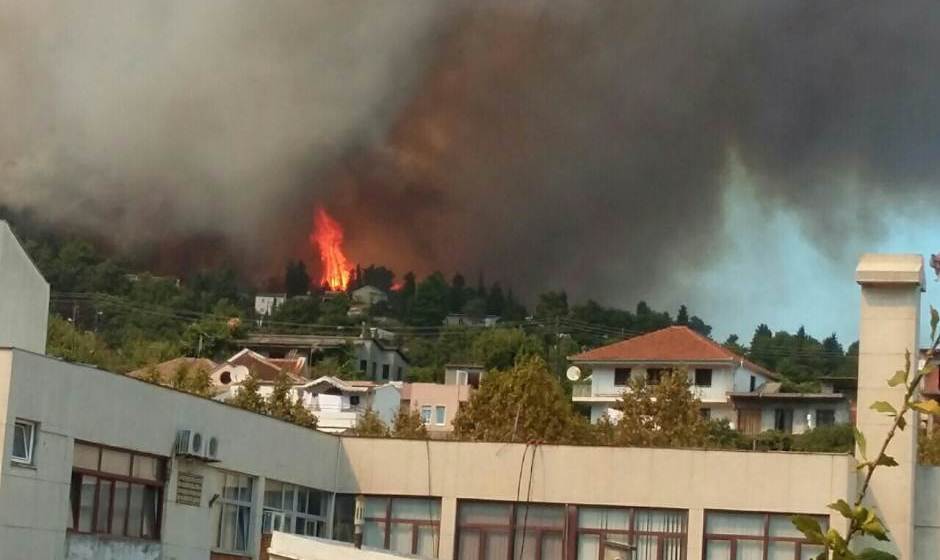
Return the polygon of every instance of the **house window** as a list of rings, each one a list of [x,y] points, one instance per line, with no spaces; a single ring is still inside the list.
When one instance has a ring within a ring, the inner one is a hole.
[[[814,558],[824,551],[822,547],[810,544],[791,522],[791,516],[786,514],[750,513],[707,511],[705,517],[705,559],[739,560],[784,558],[793,559]],[[814,516],[822,528],[824,533],[828,530],[828,516]]]
[[[474,371],[467,373],[466,384],[474,388],[474,389],[478,389],[480,384],[481,378],[481,373],[477,371]]]
[[[437,558],[439,546],[440,512],[440,498],[407,498],[368,496],[364,498],[363,511],[364,522],[363,531],[363,545],[367,546],[425,558]],[[354,532],[355,495],[338,495],[335,500],[333,534],[334,539],[352,543]]]
[[[160,520],[162,512],[162,497],[164,486],[165,459],[151,455],[75,442],[70,492],[71,514],[68,530],[78,533],[86,533],[155,540],[159,539]]]
[[[368,361],[366,360],[360,360],[359,363],[359,371],[363,373],[366,373],[368,368]]]
[[[17,419],[14,424],[14,428],[13,447],[11,455],[12,462],[29,465],[33,465],[36,435],[36,424],[28,421]]]
[[[631,368],[616,368],[614,372],[614,386],[627,386],[629,383],[631,371]]]
[[[755,392],[756,388],[756,377],[752,375],[750,378],[749,388],[749,392]]]
[[[830,409],[820,409],[816,411],[816,427],[827,426],[831,426],[835,424],[835,411]]]
[[[326,521],[329,504],[329,494],[319,490],[269,480],[265,482],[264,505],[262,520],[262,532],[266,534],[275,531],[294,533],[299,535],[325,537]]]
[[[710,420],[711,418],[711,409],[707,408],[701,408],[699,412],[700,412],[700,416],[705,420]]]
[[[647,374],[646,378],[649,385],[658,385],[666,371],[665,369],[661,368],[647,368]]]
[[[223,488],[217,503],[219,511],[215,544],[217,549],[229,552],[244,553],[249,551],[251,530],[251,508],[254,479],[246,475],[226,472],[224,476]]]
[[[389,379],[390,371],[390,365],[388,364],[383,364],[382,367],[382,379]]]
[[[349,397],[350,406],[354,407],[359,405],[360,403],[360,397],[357,395],[353,395]]]
[[[775,419],[774,428],[777,431],[789,434],[792,433],[793,411],[790,409],[779,408],[774,410]]]
[[[439,405],[435,407],[435,425],[442,426],[446,425],[446,406]]]
[[[700,387],[711,387],[712,383],[712,376],[713,370],[709,368],[699,368],[695,370],[695,386]]]
[[[591,507],[577,507],[577,559],[615,558],[622,557],[652,559],[675,559],[684,558],[687,538],[687,512],[678,510],[665,510]]]
[[[426,425],[430,425],[432,412],[432,406],[426,405],[421,407],[421,418],[422,422]]]
[[[457,537],[458,547],[457,559],[503,560],[507,558],[534,559],[563,557],[564,547],[565,507],[560,505],[518,504],[495,502],[475,502],[461,501],[458,505]]]

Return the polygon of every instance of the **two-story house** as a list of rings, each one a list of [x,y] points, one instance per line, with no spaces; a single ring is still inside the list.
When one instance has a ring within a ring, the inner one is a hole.
[[[752,362],[685,326],[673,326],[588,351],[569,357],[573,364],[590,371],[590,383],[576,385],[572,401],[589,405],[591,409],[591,421],[596,422],[606,414],[610,414],[623,393],[629,386],[632,379],[645,379],[647,383],[658,383],[663,374],[676,369],[687,370],[690,386],[702,404],[702,415],[716,419],[724,418],[736,425],[739,420],[729,393],[754,393],[766,382],[779,380],[778,375]]]

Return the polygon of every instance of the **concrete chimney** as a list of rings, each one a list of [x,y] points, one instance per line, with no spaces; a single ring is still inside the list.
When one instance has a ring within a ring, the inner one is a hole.
[[[872,402],[883,400],[896,406],[904,398],[904,386],[888,387],[887,381],[895,371],[904,367],[906,352],[910,352],[912,373],[916,369],[919,345],[921,294],[924,290],[924,262],[920,255],[865,254],[861,258],[856,271],[856,279],[861,287],[861,307],[859,333],[858,400],[857,426],[867,439],[869,459],[874,458],[892,422],[891,418],[870,409]],[[907,430],[897,433],[886,452],[897,460],[900,466],[879,468],[872,479],[867,504],[875,508],[890,532],[891,544],[878,543],[878,548],[886,549],[901,558],[914,558],[914,499],[917,456],[917,413],[910,412]],[[860,543],[860,549],[875,543]]]

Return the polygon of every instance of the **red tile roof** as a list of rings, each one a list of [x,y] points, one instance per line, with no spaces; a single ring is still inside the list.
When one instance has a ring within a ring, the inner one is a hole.
[[[568,358],[574,362],[709,362],[724,361],[741,363],[750,370],[761,373],[776,380],[779,375],[764,368],[729,350],[712,340],[685,326],[672,326],[575,355]]]

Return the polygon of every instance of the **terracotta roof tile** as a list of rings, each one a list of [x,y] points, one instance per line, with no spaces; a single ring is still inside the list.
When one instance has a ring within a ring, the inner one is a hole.
[[[773,379],[778,379],[779,375],[766,369],[729,350],[712,340],[685,326],[672,326],[612,344],[593,349],[570,357],[572,362],[695,362],[732,361],[741,363],[750,370],[764,374]]]

